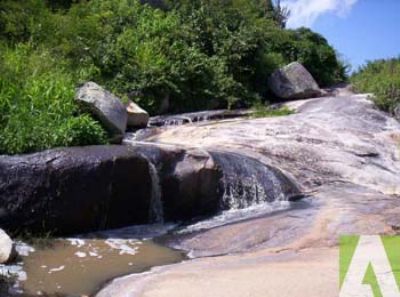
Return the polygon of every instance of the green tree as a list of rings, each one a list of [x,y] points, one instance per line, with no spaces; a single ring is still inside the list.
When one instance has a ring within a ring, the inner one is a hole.
[[[270,74],[279,67],[297,60],[303,63],[322,86],[345,79],[345,68],[338,58],[334,50],[323,37],[307,29],[291,30],[284,29],[287,12],[278,2],[262,0],[97,0],[85,1],[61,0],[1,0],[0,8],[0,153],[21,153],[45,149],[51,147],[102,143],[106,141],[105,133],[98,123],[78,108],[73,99],[75,88],[84,81],[94,80],[124,98],[136,93],[135,100],[152,114],[158,113],[165,98],[170,98],[170,112],[190,111],[211,108],[246,107],[269,99],[267,81]]]

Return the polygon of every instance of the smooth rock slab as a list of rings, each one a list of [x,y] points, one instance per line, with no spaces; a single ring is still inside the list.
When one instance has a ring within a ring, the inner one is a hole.
[[[274,167],[279,169],[292,178],[307,191],[312,191],[315,186],[338,181],[348,182],[367,187],[388,194],[400,194],[400,152],[398,147],[400,136],[400,123],[387,114],[378,110],[366,95],[351,95],[351,96],[319,98],[288,102],[289,107],[298,112],[287,116],[235,121],[198,126],[185,125],[175,128],[166,129],[157,135],[152,135],[148,137],[147,141],[170,143],[182,146],[196,146],[210,151],[215,150],[223,150],[250,156]]]

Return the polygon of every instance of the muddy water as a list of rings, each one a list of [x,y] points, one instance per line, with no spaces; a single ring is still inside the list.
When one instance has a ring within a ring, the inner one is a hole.
[[[150,240],[143,240],[120,238],[96,239],[73,239],[53,240],[47,247],[41,248],[23,258],[23,269],[26,273],[27,279],[19,284],[25,295],[31,296],[90,296],[100,289],[106,282],[116,277],[128,274],[142,272],[152,267],[182,261],[183,253],[159,245]]]

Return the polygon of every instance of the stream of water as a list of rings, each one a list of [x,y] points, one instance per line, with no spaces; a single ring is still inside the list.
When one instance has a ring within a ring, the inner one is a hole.
[[[263,163],[256,159],[239,153],[213,151],[209,152],[215,163],[221,170],[223,174],[220,184],[223,193],[220,203],[220,213],[213,217],[204,219],[178,229],[173,225],[164,223],[163,204],[163,196],[159,173],[155,165],[150,162],[150,173],[152,184],[152,190],[149,211],[150,225],[129,227],[117,230],[105,231],[69,238],[49,240],[44,246],[25,249],[18,265],[14,268],[18,276],[18,280],[10,292],[22,296],[68,296],[75,297],[92,296],[107,282],[119,276],[146,271],[152,267],[179,262],[186,257],[184,253],[156,243],[153,239],[171,232],[178,236],[184,234],[202,231],[283,210],[289,209],[291,197],[298,196],[300,192],[294,183],[280,171]],[[134,145],[137,141],[133,140],[129,144]]]

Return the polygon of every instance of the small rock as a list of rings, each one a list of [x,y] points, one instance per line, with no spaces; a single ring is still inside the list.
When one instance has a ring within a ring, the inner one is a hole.
[[[0,230],[0,264],[2,264],[6,263],[10,261],[14,258],[15,254],[15,250],[14,247],[13,242],[9,236],[1,229]]]
[[[321,96],[322,93],[318,85],[312,76],[303,65],[297,62],[294,62],[282,68],[275,71],[270,77],[268,81],[268,84],[273,93],[277,96],[284,99],[304,99]]]
[[[130,100],[126,106],[128,117],[127,123],[128,127],[140,128],[144,128],[148,126],[147,125],[149,120],[149,114],[137,104],[131,101]]]
[[[394,115],[397,120],[400,121],[400,103],[399,103],[394,110]]]
[[[85,109],[91,113],[103,126],[109,133],[111,138],[111,141],[115,143],[120,143],[126,130],[128,116],[125,107],[117,97],[100,86],[93,82],[87,82],[77,90],[75,98],[81,105]]]

